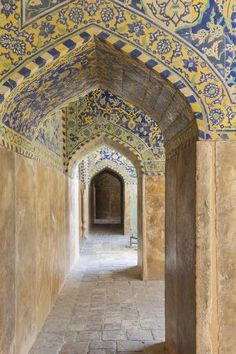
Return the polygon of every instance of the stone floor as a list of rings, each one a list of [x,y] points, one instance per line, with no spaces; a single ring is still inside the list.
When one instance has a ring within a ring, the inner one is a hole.
[[[118,234],[114,228],[109,230],[109,234],[102,229],[90,236],[88,240],[82,243],[80,260],[70,274],[64,287],[61,292],[55,305],[48,317],[46,322],[29,354],[93,354],[134,353],[138,352],[147,353],[157,353],[162,352],[162,345],[158,344],[164,340],[164,283],[159,281],[142,281],[138,279],[136,264],[137,264],[137,251],[129,246],[129,238]]]

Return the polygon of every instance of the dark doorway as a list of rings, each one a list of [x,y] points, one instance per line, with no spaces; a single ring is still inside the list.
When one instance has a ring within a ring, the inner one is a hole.
[[[123,181],[121,177],[110,169],[105,169],[99,173],[93,178],[91,182],[90,193],[90,223],[92,227],[95,225],[116,225],[123,229],[124,219],[124,207],[123,205],[124,199],[123,195],[124,191]]]

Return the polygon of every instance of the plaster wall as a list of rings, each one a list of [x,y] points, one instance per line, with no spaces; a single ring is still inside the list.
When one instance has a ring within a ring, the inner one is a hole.
[[[14,350],[15,346],[14,343],[15,333],[14,327],[15,315],[15,236],[14,213],[15,213],[14,206],[14,157],[13,153],[6,150],[0,149],[0,182],[0,253],[0,323],[0,353],[3,354],[7,353],[12,354],[16,351]]]
[[[144,193],[145,215],[146,222],[145,223],[145,231],[144,235],[145,239],[146,257],[146,270],[144,274],[144,279],[155,280],[164,280],[165,256],[165,248],[164,244],[165,226],[164,218],[165,212],[165,176],[155,176],[145,175],[145,189]]]
[[[135,184],[124,184],[125,192],[125,201],[124,224],[124,234],[129,236],[133,235],[137,235],[137,185]]]
[[[89,186],[84,183],[80,181],[79,182],[79,195],[78,193],[79,201],[79,232],[80,240],[83,240],[87,238],[89,230]]]
[[[234,354],[236,346],[236,320],[235,316],[236,300],[236,261],[235,254],[236,250],[235,231],[232,223],[236,218],[236,191],[235,187],[236,171],[236,142],[212,142],[201,141],[196,143],[196,152],[194,143],[180,150],[167,161],[166,170],[166,309],[166,343],[169,353],[182,354]]]
[[[215,142],[216,164],[216,224],[217,246],[217,276],[219,328],[219,353],[222,354],[226,353],[231,354],[235,353],[236,343],[236,318],[235,314],[236,308],[236,232],[235,228],[236,212],[236,142]]]
[[[145,235],[146,225],[145,220],[146,222],[145,213],[145,207],[144,198],[142,198],[145,189],[144,178],[142,174],[138,175],[138,182],[137,186],[138,190],[138,221],[137,225],[138,229],[138,253],[138,268],[140,273],[140,277],[143,278],[146,271],[146,262],[144,261],[146,258]]]
[[[77,227],[74,222],[78,209],[74,198],[70,198],[77,188],[76,181],[70,180],[60,172],[54,171],[34,161],[0,148],[1,180],[0,188],[1,192],[0,205],[0,241],[1,245],[0,270],[0,282],[1,286],[0,299],[1,303],[0,320],[0,354],[26,354],[30,348],[43,324],[63,284],[68,271],[78,255],[78,242]]]
[[[197,149],[197,196],[197,283],[197,354],[222,354],[224,353],[231,354],[235,353],[236,343],[235,333],[236,331],[236,320],[235,316],[236,302],[236,260],[235,256],[236,248],[236,243],[234,223],[236,219],[236,189],[235,185],[236,173],[236,142],[197,142]]]

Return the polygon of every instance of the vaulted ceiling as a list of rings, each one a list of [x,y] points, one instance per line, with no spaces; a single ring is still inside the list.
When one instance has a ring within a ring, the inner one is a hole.
[[[100,40],[96,39],[87,43],[84,47],[69,53],[66,57],[56,60],[52,64],[42,68],[39,72],[31,77],[9,96],[3,106],[3,123],[8,127],[29,140],[33,140],[39,126],[48,114],[75,99],[98,87],[107,89],[144,111],[159,125],[167,141],[179,131],[194,121],[194,116],[186,100],[176,88],[151,69],[143,64]]]

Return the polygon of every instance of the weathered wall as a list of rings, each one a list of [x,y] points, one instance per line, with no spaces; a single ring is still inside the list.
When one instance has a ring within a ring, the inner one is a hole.
[[[137,185],[135,184],[125,184],[124,187],[125,190],[124,195],[124,234],[129,236],[133,235],[137,235]]]
[[[197,349],[197,354],[222,354],[224,353],[231,354],[235,353],[236,343],[235,332],[236,334],[236,320],[235,316],[236,302],[236,243],[234,223],[236,219],[236,190],[235,186],[236,174],[236,142],[197,142],[197,149],[197,267]]]
[[[1,149],[0,152],[0,198],[0,305],[0,353],[3,354],[7,353],[12,354],[14,353],[14,339],[15,333],[14,329],[15,309],[15,293],[14,289],[15,279],[15,235],[14,214],[14,158],[13,153]]]
[[[195,305],[195,222],[195,200],[196,150],[195,143],[192,143],[183,149],[179,149],[177,153],[166,161],[166,231],[165,235],[166,243],[166,340],[170,353],[184,354],[195,353],[196,316]]]
[[[236,346],[236,320],[235,316],[236,300],[236,260],[235,256],[236,248],[234,221],[236,217],[236,190],[235,186],[236,172],[236,142],[207,142],[201,141],[196,143],[196,169],[195,165],[195,148],[193,144],[180,151],[174,156],[167,160],[166,177],[166,341],[170,353],[185,354],[234,354]],[[196,214],[196,231],[195,229],[195,216]],[[196,202],[194,196],[196,190]]]
[[[79,182],[79,191],[78,195],[79,201],[79,235],[81,240],[83,240],[87,238],[89,230],[89,221],[90,223],[89,216],[89,190],[89,186],[84,183],[80,181]]]
[[[78,246],[77,226],[74,222],[77,211],[77,204],[69,196],[76,192],[76,182],[69,180],[61,173],[51,170],[35,161],[1,149],[0,156],[1,171],[0,228],[1,255],[0,260],[1,289],[0,296],[1,307],[0,316],[0,353],[26,354],[32,344],[55,300],[69,270],[77,256]]]
[[[140,275],[142,279],[146,270],[146,264],[144,260],[146,256],[145,249],[145,239],[144,235],[145,229],[145,221],[146,221],[145,217],[144,198],[140,197],[144,192],[145,187],[144,183],[144,179],[142,175],[140,173],[138,176],[138,186],[137,184],[138,192],[138,221],[137,225],[138,229],[138,267]]]
[[[145,280],[146,279],[164,280],[165,248],[164,244],[165,242],[164,238],[165,232],[164,228],[165,226],[164,218],[165,212],[165,176],[154,176],[144,175],[145,183],[144,199],[145,209],[145,229],[144,233],[145,241],[145,259],[146,265],[144,275]]]
[[[236,308],[236,232],[235,228],[236,212],[236,142],[216,142],[216,221],[217,243],[217,275],[219,320],[219,353],[222,354],[226,353],[231,354],[235,353],[236,343],[236,318],[235,314]]]

